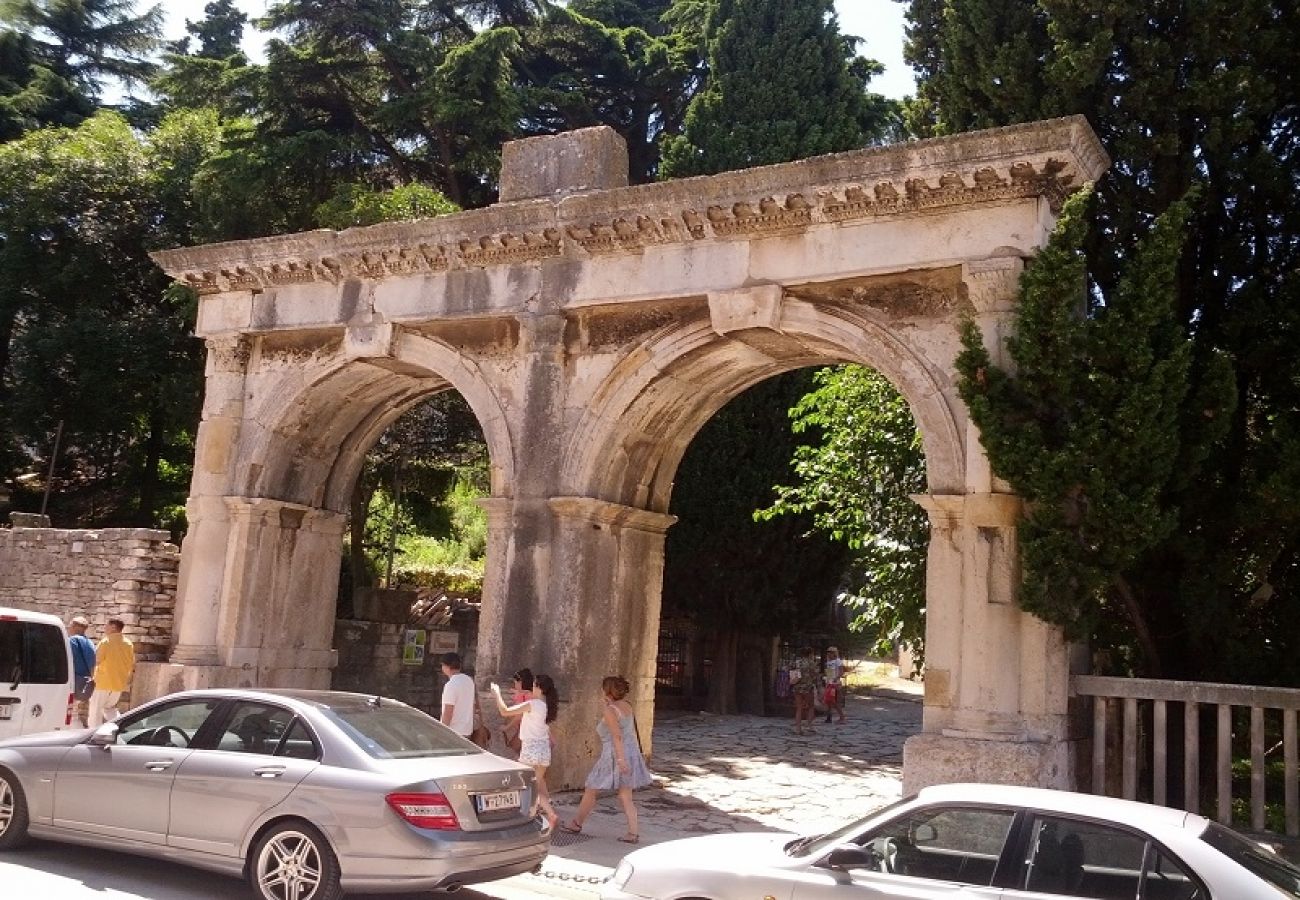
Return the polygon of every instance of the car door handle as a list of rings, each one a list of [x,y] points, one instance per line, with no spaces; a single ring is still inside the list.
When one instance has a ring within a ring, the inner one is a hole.
[[[253,775],[262,778],[277,778],[284,774],[286,770],[285,767],[263,767],[253,770]]]
[[[161,772],[170,768],[175,762],[171,760],[158,760],[145,763],[144,766],[147,770],[155,772]]]

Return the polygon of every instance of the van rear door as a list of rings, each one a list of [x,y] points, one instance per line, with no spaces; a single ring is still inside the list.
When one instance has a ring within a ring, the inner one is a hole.
[[[0,614],[0,738],[67,727],[71,684],[71,668],[70,651],[65,633],[59,625],[40,621],[27,621],[15,615]]]

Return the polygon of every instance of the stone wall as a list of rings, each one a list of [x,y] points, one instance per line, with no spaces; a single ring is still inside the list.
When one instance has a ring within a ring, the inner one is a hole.
[[[78,530],[42,528],[0,529],[0,605],[54,614],[66,621],[78,613],[90,618],[89,636],[98,639],[108,618],[121,618],[125,624],[125,634],[136,644],[137,660],[165,660],[171,647],[179,552],[166,531],[129,528]]]

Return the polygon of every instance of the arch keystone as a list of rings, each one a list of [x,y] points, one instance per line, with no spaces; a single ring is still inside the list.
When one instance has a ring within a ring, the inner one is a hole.
[[[784,287],[775,283],[736,290],[709,293],[708,300],[712,329],[720,335],[748,329],[763,328],[779,332],[784,298]]]

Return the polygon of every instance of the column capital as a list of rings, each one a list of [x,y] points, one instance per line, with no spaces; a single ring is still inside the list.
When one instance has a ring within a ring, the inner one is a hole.
[[[244,374],[251,354],[252,340],[246,335],[237,333],[214,336],[205,339],[205,346],[208,351],[207,374]]]
[[[930,517],[932,528],[953,529],[964,525],[975,527],[1008,528],[1016,526],[1023,514],[1023,500],[1018,495],[1005,493],[973,493],[952,495],[921,494],[911,495],[911,499],[926,510]]]
[[[575,519],[589,522],[595,525],[612,529],[629,529],[662,535],[677,521],[677,517],[588,497],[555,497],[546,501],[557,518]]]
[[[1024,269],[1024,262],[1020,257],[1006,256],[968,262],[962,265],[962,278],[967,290],[967,296],[979,316],[983,315],[1008,312],[1014,307],[1018,294],[1020,279]]]
[[[274,520],[276,526],[288,525],[306,531],[342,535],[346,522],[346,515],[337,512],[274,499],[236,496],[229,496],[222,498],[232,520],[250,521],[254,519]]]

